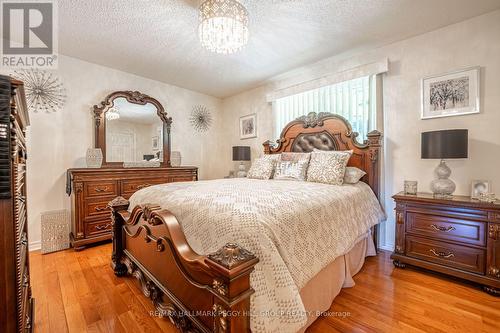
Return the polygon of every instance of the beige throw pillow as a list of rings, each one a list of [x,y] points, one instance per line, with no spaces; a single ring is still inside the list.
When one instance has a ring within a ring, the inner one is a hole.
[[[247,178],[257,179],[261,179],[265,180],[270,179],[273,175],[274,170],[276,162],[281,157],[278,155],[265,155],[261,157],[254,160],[252,164],[250,169],[247,174]]]
[[[323,183],[335,185],[343,185],[344,177],[346,167],[353,150],[349,151],[312,151],[307,174],[307,181]]]
[[[304,181],[306,178],[307,170],[309,162],[308,160],[300,160],[295,162],[291,161],[282,161],[277,163],[275,170],[274,179],[281,180],[297,180]]]
[[[311,153],[305,153],[287,152],[283,152],[281,155],[281,161],[289,161],[294,162],[301,161],[305,161],[309,162]]]
[[[366,172],[358,168],[354,167],[346,167],[344,178],[344,183],[349,184],[354,184],[358,183],[361,179],[363,177],[366,175]]]

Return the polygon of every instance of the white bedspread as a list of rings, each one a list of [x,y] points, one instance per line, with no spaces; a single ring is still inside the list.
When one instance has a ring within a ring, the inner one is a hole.
[[[251,285],[256,291],[251,300],[251,328],[253,332],[297,332],[307,321],[299,291],[308,281],[336,258],[346,253],[356,239],[382,220],[384,215],[376,198],[369,186],[363,183],[339,186],[307,182],[274,180],[234,179],[164,184],[149,187],[136,192],[130,199],[130,207],[140,204],[153,203],[171,211],[179,220],[190,246],[201,255],[213,252],[229,242],[235,242],[254,253],[260,260],[251,276]]]

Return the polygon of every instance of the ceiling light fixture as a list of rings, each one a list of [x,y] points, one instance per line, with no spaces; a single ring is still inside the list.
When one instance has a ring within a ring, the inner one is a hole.
[[[237,1],[233,0],[206,0],[199,7],[200,12],[199,37],[202,45],[207,49],[213,52],[221,54],[230,54],[240,50],[243,46],[247,44],[249,36],[248,21],[248,13],[245,7]]]

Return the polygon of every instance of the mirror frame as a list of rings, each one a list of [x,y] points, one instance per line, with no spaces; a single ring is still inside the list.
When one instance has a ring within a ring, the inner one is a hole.
[[[106,159],[106,124],[105,117],[106,113],[114,104],[114,99],[121,97],[125,98],[130,103],[141,105],[145,105],[149,103],[153,104],[157,109],[157,114],[163,123],[163,161],[160,162],[160,167],[171,167],[170,158],[171,149],[170,136],[172,118],[167,116],[167,114],[159,101],[149,96],[138,91],[115,91],[107,96],[99,105],[94,105],[93,109],[93,113],[95,124],[95,129],[94,140],[95,148],[101,148],[103,156],[102,168],[113,167],[123,168],[123,162],[108,162]]]

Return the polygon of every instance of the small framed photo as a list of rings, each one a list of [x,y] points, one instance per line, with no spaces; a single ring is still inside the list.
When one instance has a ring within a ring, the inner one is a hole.
[[[472,181],[471,194],[471,198],[476,199],[480,199],[481,195],[482,194],[486,194],[490,193],[491,189],[491,186],[490,181],[482,180],[474,180]]]
[[[256,114],[251,114],[246,116],[240,117],[240,139],[244,139],[253,138],[257,137],[257,123]]]
[[[159,136],[153,136],[152,139],[152,150],[159,150]]]
[[[480,112],[480,67],[474,67],[445,74],[423,78],[421,85],[421,109],[421,118],[424,119],[472,114]]]

